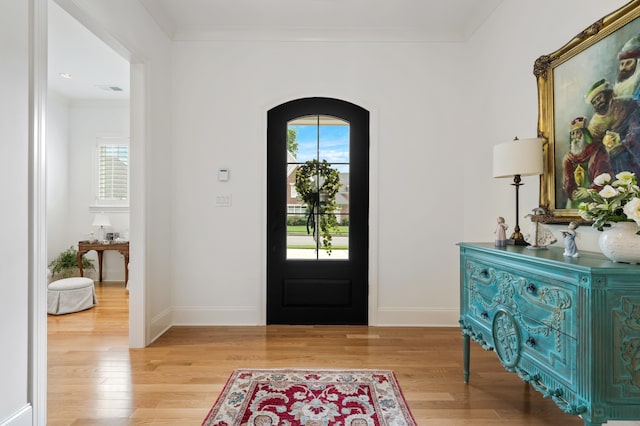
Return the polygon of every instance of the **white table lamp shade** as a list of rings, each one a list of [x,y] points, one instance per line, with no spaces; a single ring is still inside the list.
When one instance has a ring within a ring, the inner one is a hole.
[[[524,176],[535,175],[539,175],[543,173],[543,160],[542,139],[538,138],[530,138],[528,139],[518,139],[497,145],[493,147],[493,177],[497,178],[512,177],[516,175]]]
[[[106,214],[102,213],[96,213],[94,220],[92,225],[98,227],[107,227],[111,226],[110,220],[108,216]]]

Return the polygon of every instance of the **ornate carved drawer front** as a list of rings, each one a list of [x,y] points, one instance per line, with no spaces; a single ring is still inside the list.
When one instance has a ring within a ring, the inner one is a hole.
[[[576,383],[576,356],[577,344],[575,339],[543,324],[531,321],[526,317],[521,317],[518,323],[522,337],[522,359],[520,363],[523,370],[530,374],[541,374],[546,373],[553,376],[557,381],[541,380],[547,387],[556,388],[561,384],[571,387]]]
[[[575,285],[568,284],[561,281],[530,274],[508,271],[498,265],[490,266],[478,260],[471,259],[466,261],[465,267],[467,276],[465,282],[469,292],[469,297],[473,296],[474,310],[483,307],[489,310],[494,310],[498,306],[504,306],[512,310],[514,314],[527,316],[537,320],[548,326],[572,337],[576,338],[576,315],[575,302],[577,289]]]
[[[468,302],[467,315],[485,328],[484,339],[495,349],[502,363],[509,369],[514,369],[520,361],[537,367],[529,367],[530,372],[535,373],[541,368],[545,371],[551,372],[564,383],[571,385],[575,380],[575,358],[576,344],[575,335],[576,313],[574,302],[576,295],[576,287],[561,282],[548,279],[544,280],[532,274],[521,273],[508,270],[500,265],[491,265],[475,259],[468,259],[465,268],[467,275],[465,282]]]
[[[467,304],[467,315],[472,319],[484,326],[487,331],[491,330],[492,319],[501,303],[498,292],[498,288],[495,284],[495,277],[493,269],[469,260],[466,264],[467,277],[465,289]]]

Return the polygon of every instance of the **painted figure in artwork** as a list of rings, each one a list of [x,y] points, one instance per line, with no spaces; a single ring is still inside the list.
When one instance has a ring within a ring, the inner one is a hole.
[[[616,82],[613,88],[615,98],[629,98],[640,99],[640,68],[638,65],[638,58],[640,58],[640,34],[627,41],[621,49],[618,55],[619,64]]]
[[[586,102],[592,105],[594,112],[589,122],[588,129],[591,134],[594,143],[607,143],[612,144],[611,149],[607,148],[614,174],[626,170],[640,175],[640,122],[640,109],[637,101],[632,98],[615,98],[610,84],[606,79],[602,79],[592,85],[585,97]]]
[[[608,154],[602,143],[592,143],[592,138],[587,126],[587,121],[585,117],[577,117],[570,121],[569,129],[570,145],[569,152],[563,157],[563,188],[567,196],[567,203],[566,208],[577,208],[580,202],[588,198],[587,188],[593,188],[593,179],[597,176],[612,170]]]
[[[627,148],[627,147],[621,144],[620,137],[618,133],[610,131],[606,131],[602,143],[610,157],[612,168],[614,173],[617,173],[628,170],[636,170],[640,171],[640,163],[632,153]]]
[[[579,225],[573,221],[569,223],[567,230],[561,232],[564,238],[565,249],[563,255],[569,257],[579,257],[577,246],[575,241],[576,235],[576,229]]]
[[[506,232],[508,226],[505,222],[505,218],[501,216],[497,218],[497,226],[494,232],[496,234],[495,241],[495,247],[502,247],[506,246],[506,239],[507,241]]]

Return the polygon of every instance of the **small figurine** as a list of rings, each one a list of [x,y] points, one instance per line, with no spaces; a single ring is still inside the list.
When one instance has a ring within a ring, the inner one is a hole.
[[[507,245],[506,230],[508,229],[508,225],[505,222],[505,218],[501,216],[497,218],[497,226],[494,232],[496,234],[495,241],[495,247],[504,247]]]
[[[568,230],[561,232],[564,238],[565,248],[563,255],[569,257],[575,257],[573,258],[579,257],[575,240],[576,236],[576,232],[575,230],[578,226],[577,222],[571,221],[568,226]]]

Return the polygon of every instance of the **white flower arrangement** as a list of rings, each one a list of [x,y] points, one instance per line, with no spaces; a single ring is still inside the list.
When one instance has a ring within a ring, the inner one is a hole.
[[[601,231],[604,229],[604,225],[609,222],[629,222],[634,221],[640,227],[640,191],[635,174],[627,171],[623,171],[615,175],[616,180],[612,182],[612,178],[610,174],[606,173],[600,175],[595,178],[593,183],[602,188],[601,190],[589,189],[587,191],[591,201],[579,203],[578,210],[581,217],[586,220],[593,221],[593,227]],[[636,233],[640,235],[640,228]]]

